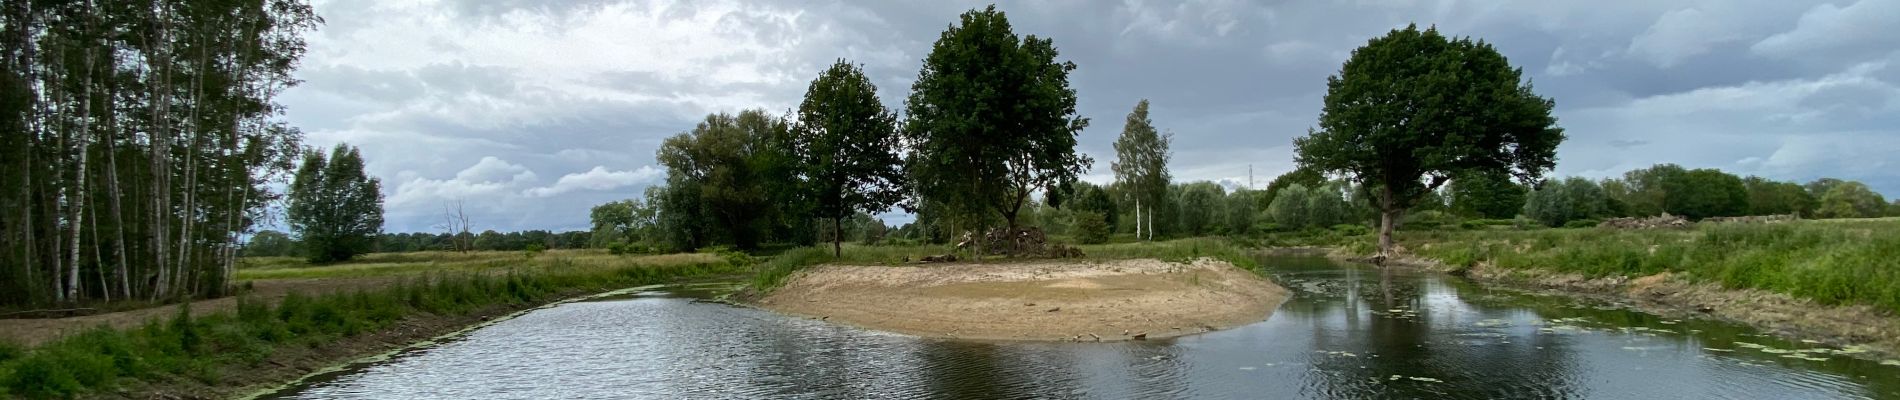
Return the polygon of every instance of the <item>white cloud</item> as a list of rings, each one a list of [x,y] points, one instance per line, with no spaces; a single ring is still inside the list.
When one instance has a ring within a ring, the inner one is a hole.
[[[1794,29],[1771,36],[1754,44],[1751,49],[1755,54],[1786,58],[1832,51],[1870,51],[1878,53],[1890,52],[1900,45],[1900,35],[1891,29],[1900,25],[1900,1],[1886,0],[1862,0],[1844,7],[1828,4],[1819,4],[1801,15]]]
[[[1707,53],[1717,44],[1741,39],[1740,32],[1733,22],[1716,12],[1699,8],[1688,8],[1668,12],[1659,17],[1648,29],[1631,40],[1628,50],[1632,55],[1642,58],[1661,68],[1671,68],[1686,59]]]
[[[643,166],[639,169],[626,171],[611,171],[603,166],[596,166],[589,171],[564,175],[552,186],[527,189],[523,194],[530,197],[548,197],[577,190],[587,190],[602,191],[615,189],[649,181],[663,174],[663,172],[650,166]]]

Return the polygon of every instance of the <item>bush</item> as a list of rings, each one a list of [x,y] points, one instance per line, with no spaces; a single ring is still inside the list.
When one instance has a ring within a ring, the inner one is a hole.
[[[1370,228],[1362,225],[1352,224],[1339,224],[1331,227],[1332,232],[1340,236],[1361,236],[1370,234],[1371,232]]]
[[[1402,227],[1407,230],[1435,230],[1448,228],[1457,226],[1457,218],[1445,212],[1433,210],[1410,213],[1404,217]]]
[[[1080,211],[1073,214],[1073,227],[1075,240],[1083,244],[1098,244],[1107,242],[1110,232],[1105,217],[1098,213],[1087,211]]]
[[[545,246],[541,244],[529,244],[524,247],[524,256],[528,258],[532,258],[544,252],[545,250]]]
[[[1569,221],[1564,224],[1563,228],[1592,228],[1599,225],[1601,221],[1594,219],[1579,219]]]

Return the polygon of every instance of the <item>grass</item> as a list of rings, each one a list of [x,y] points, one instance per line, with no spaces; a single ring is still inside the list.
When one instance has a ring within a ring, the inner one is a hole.
[[[1827,304],[1867,304],[1900,311],[1900,219],[1889,219],[1800,221],[1775,224],[1702,224],[1687,230],[1550,229],[1526,231],[1467,231],[1403,232],[1397,240],[1414,253],[1455,266],[1469,266],[1481,262],[1502,268],[1541,269],[1579,273],[1588,276],[1641,276],[1669,272],[1731,288],[1761,289],[1810,299]],[[1362,242],[1352,247],[1358,251],[1371,250]]]
[[[157,383],[190,380],[217,385],[228,374],[259,365],[275,352],[291,347],[318,347],[348,337],[377,331],[415,314],[464,315],[486,307],[508,304],[539,304],[567,294],[663,282],[679,278],[739,272],[741,268],[716,255],[690,261],[684,258],[648,258],[656,264],[629,261],[606,263],[583,257],[549,258],[534,263],[531,268],[487,269],[453,269],[405,276],[392,287],[311,296],[293,293],[274,305],[240,299],[236,312],[194,316],[184,309],[167,321],[151,321],[141,328],[117,330],[102,327],[27,350],[11,345],[0,345],[0,397],[57,398],[104,391],[138,382]],[[486,263],[472,258],[467,262]]]
[[[525,267],[544,267],[557,264],[603,268],[617,268],[633,265],[658,266],[687,265],[717,261],[720,255],[709,253],[689,253],[658,255],[612,255],[603,250],[551,250],[532,256],[520,251],[444,252],[440,251],[401,253],[375,253],[364,255],[350,262],[324,265],[311,265],[298,257],[247,257],[241,260],[236,280],[396,276],[448,272],[496,272]]]

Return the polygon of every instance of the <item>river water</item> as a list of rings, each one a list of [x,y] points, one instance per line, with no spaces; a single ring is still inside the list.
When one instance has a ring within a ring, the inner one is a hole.
[[[1900,366],[1849,357],[1858,351],[1775,339],[1736,325],[1700,320],[1672,320],[1600,303],[1487,289],[1458,278],[1426,273],[1389,272],[1312,257],[1268,257],[1268,275],[1296,293],[1267,321],[1238,328],[1167,340],[1109,343],[992,343],[926,339],[851,328],[754,309],[691,301],[704,292],[688,287],[566,304],[535,311],[436,344],[310,379],[267,397],[296,399],[789,398],[1593,398],[1620,399],[1707,398],[1792,399],[1815,398],[1900,398]]]

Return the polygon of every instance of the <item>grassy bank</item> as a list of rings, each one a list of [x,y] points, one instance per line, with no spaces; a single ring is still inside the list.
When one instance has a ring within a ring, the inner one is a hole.
[[[397,253],[378,253],[366,254],[350,262],[331,265],[310,265],[301,258],[291,257],[249,257],[242,259],[235,279],[240,280],[394,276],[449,272],[502,272],[516,268],[553,265],[600,268],[618,268],[633,264],[648,266],[664,266],[697,264],[717,261],[719,256],[709,253],[690,253],[640,256],[614,255],[603,250],[589,249],[554,250],[531,254],[519,251],[482,251],[460,252],[436,251]]]
[[[844,246],[841,255],[835,256],[830,247],[809,247],[790,249],[761,263],[753,276],[753,288],[764,292],[779,287],[793,272],[808,266],[829,263],[861,265],[898,265],[927,256],[954,253],[954,247],[946,245],[869,246],[849,244]],[[1151,242],[1120,243],[1077,246],[1083,251],[1086,259],[1105,260],[1144,258],[1155,258],[1167,261],[1184,261],[1202,257],[1216,258],[1244,268],[1255,269],[1259,267],[1258,262],[1247,250],[1250,246],[1221,238],[1204,237]],[[1008,258],[992,257],[983,261],[1008,262]],[[961,252],[957,256],[967,258],[970,252]]]
[[[50,398],[109,392],[115,388],[142,387],[189,380],[205,385],[220,385],[229,377],[270,361],[273,353],[293,347],[317,348],[345,338],[378,331],[416,314],[461,315],[491,306],[539,304],[572,294],[669,281],[680,278],[740,272],[741,268],[716,255],[694,260],[676,258],[657,263],[586,261],[541,255],[532,261],[516,262],[517,268],[449,269],[413,273],[386,287],[317,295],[291,294],[275,304],[241,300],[235,312],[193,316],[183,309],[168,320],[154,321],[135,329],[118,330],[102,328],[58,340],[30,350],[0,344],[0,397]],[[386,273],[383,267],[351,269],[348,265],[314,268],[298,273],[313,277],[327,276],[323,268],[345,268],[333,274]]]
[[[1591,277],[1614,276],[1646,276],[1668,271],[1698,281],[1718,283],[1729,288],[1762,289],[1831,304],[1861,303],[1900,312],[1900,219],[1807,221],[1773,224],[1702,224],[1687,230],[1617,230],[1590,228],[1574,229],[1400,232],[1399,242],[1413,254],[1455,266],[1485,265],[1515,269],[1539,269],[1578,273]],[[1345,246],[1349,250],[1369,254],[1373,249],[1369,238]]]

